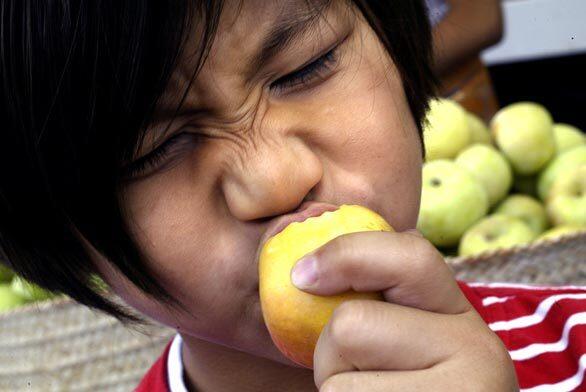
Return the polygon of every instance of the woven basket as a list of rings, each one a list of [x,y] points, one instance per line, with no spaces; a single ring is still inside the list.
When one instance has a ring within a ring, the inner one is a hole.
[[[0,391],[131,391],[162,351],[165,345],[174,335],[175,331],[155,324],[140,330],[125,327],[114,319],[81,306],[66,298],[31,305],[0,315]],[[484,254],[474,258],[448,258],[447,262],[453,268],[458,279],[470,281],[491,281],[541,284],[586,285],[586,233],[581,233],[542,243]]]
[[[586,232],[580,232],[554,240],[547,240],[520,247],[486,253],[474,258],[447,258],[448,263],[454,271],[458,279],[466,281],[495,282],[508,282],[534,284],[559,285],[586,285]]]

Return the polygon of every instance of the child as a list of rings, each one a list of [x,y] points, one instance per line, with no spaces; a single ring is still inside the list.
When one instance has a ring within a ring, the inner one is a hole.
[[[0,45],[2,67],[0,111],[4,129],[0,167],[0,244],[9,266],[24,277],[126,321],[135,319],[102,296],[92,281],[97,272],[120,297],[136,310],[177,330],[178,334],[138,387],[138,391],[309,391],[458,390],[513,391],[520,386],[529,391],[578,389],[583,373],[577,362],[586,349],[578,327],[563,329],[573,312],[586,306],[582,288],[541,289],[458,284],[438,252],[416,232],[422,159],[421,121],[434,87],[430,69],[431,35],[422,1],[344,1],[260,0],[188,2],[173,1],[31,2],[7,0],[2,3]],[[386,302],[353,301],[339,307],[319,338],[313,371],[294,365],[275,348],[264,325],[258,297],[257,250],[284,214],[319,207],[319,203],[364,205],[383,215],[398,233],[356,233],[333,240],[295,268],[291,280],[306,292],[328,295],[349,289],[384,292]]]

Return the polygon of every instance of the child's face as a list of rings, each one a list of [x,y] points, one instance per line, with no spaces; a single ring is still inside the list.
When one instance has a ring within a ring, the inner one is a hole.
[[[192,86],[179,114],[161,141],[156,134],[168,125],[179,96],[183,93],[193,71],[191,53],[183,55],[165,95],[167,107],[160,110],[160,124],[154,124],[140,155],[148,155],[152,147],[182,132],[163,159],[127,186],[124,195],[136,241],[147,255],[161,283],[189,309],[189,313],[172,313],[166,307],[147,298],[100,262],[107,281],[130,304],[143,313],[179,331],[185,336],[193,336],[287,363],[272,344],[263,323],[258,294],[257,249],[271,218],[290,212],[306,199],[337,204],[362,204],[380,213],[399,231],[415,227],[419,207],[421,156],[420,140],[404,94],[398,71],[373,31],[356,12],[337,2],[285,48],[259,65],[259,51],[268,35],[281,19],[297,18],[286,23],[291,26],[309,12],[305,1],[255,1],[228,2],[207,61]],[[333,52],[292,76],[287,76],[335,48]],[[194,32],[190,40],[193,45],[199,33]]]

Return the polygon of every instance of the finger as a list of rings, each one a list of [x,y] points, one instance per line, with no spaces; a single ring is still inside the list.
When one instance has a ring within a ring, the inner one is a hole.
[[[457,375],[453,380],[445,375],[434,370],[399,371],[395,372],[391,371],[382,371],[350,372],[337,374],[331,377],[324,382],[319,389],[319,392],[361,392],[366,391],[373,392],[414,391],[427,391],[431,390],[436,391],[448,390],[453,391],[455,386],[459,386],[466,385],[463,375]],[[445,388],[449,386],[448,382],[452,384],[449,390]]]
[[[408,371],[356,371],[336,374],[321,383],[320,392],[356,392],[367,391],[371,392],[416,391],[443,391],[452,392],[456,390],[476,391],[485,390],[509,392],[519,391],[518,380],[509,357],[488,358],[480,352],[480,355],[473,359],[462,356],[442,363],[427,369]]]
[[[353,290],[361,292],[382,291],[387,301],[399,304],[436,312],[457,314],[467,311],[471,306],[459,289],[452,272],[441,255],[432,244],[420,236],[412,233],[366,232],[341,235],[300,260],[292,272],[292,281],[298,287],[307,292],[318,295],[331,295]]]
[[[429,368],[445,360],[455,353],[472,348],[481,350],[485,347],[490,347],[498,338],[494,336],[474,311],[458,315],[440,314],[378,301],[360,301],[356,300],[341,304],[335,311],[319,337],[314,354],[314,377],[318,386],[334,374],[357,370],[412,370]]]
[[[498,366],[475,366],[461,361],[450,361],[428,369],[411,371],[380,371],[350,372],[337,374],[329,378],[321,385],[320,392],[358,392],[367,391],[371,392],[418,391],[427,391],[450,392],[463,390],[470,391],[497,391],[510,392],[519,391],[518,385],[514,371],[502,372]]]

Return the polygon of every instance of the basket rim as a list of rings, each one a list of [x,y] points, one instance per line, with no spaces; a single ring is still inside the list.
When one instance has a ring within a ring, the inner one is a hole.
[[[459,266],[472,265],[481,262],[485,262],[496,256],[509,256],[518,253],[532,251],[538,249],[545,249],[571,242],[583,237],[586,242],[586,227],[582,230],[563,234],[558,237],[538,240],[525,244],[504,248],[488,250],[478,254],[469,256],[449,256],[445,257],[446,262],[453,266]]]

